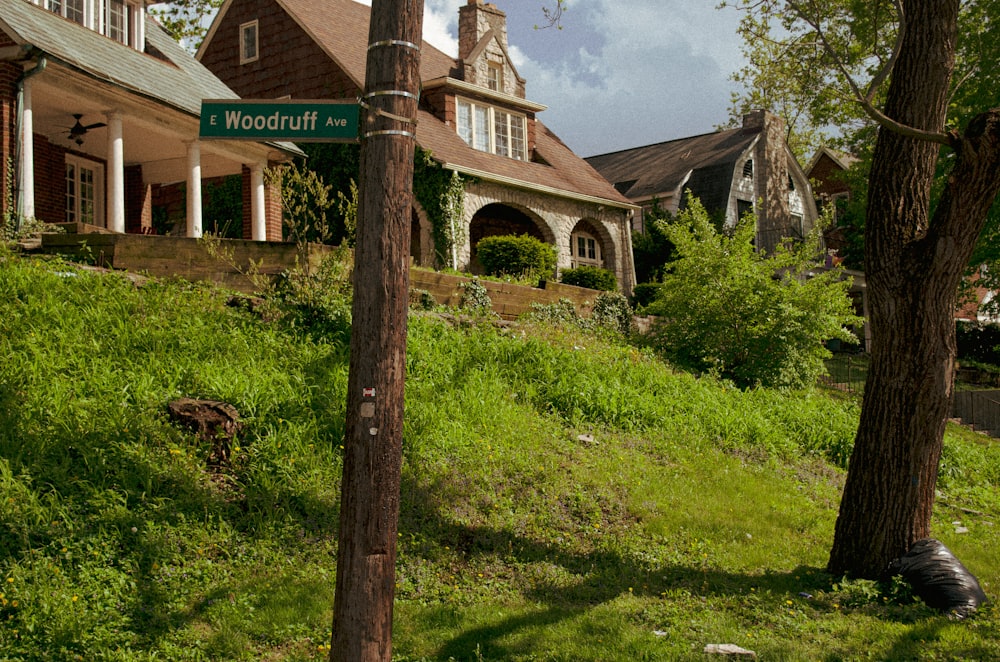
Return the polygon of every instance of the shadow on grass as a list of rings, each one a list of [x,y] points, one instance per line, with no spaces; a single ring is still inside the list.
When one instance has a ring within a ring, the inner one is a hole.
[[[670,594],[685,593],[695,597],[732,597],[761,596],[763,608],[784,609],[786,601],[806,602],[814,613],[844,613],[830,602],[810,599],[813,593],[830,592],[836,579],[821,568],[801,565],[789,571],[756,574],[722,571],[699,563],[695,557],[690,564],[666,560],[662,564],[615,550],[613,545],[597,545],[579,552],[567,550],[573,543],[552,543],[536,540],[505,529],[459,525],[439,516],[432,492],[412,484],[404,484],[400,531],[420,531],[440,549],[448,547],[467,559],[475,557],[496,557],[517,565],[541,563],[555,565],[578,580],[568,587],[565,582],[537,582],[521,589],[521,596],[539,608],[466,630],[441,646],[434,659],[500,659],[516,653],[510,638],[542,626],[549,626],[578,617],[599,606],[626,595],[669,600]],[[910,626],[891,646],[885,659],[900,660],[920,659],[950,621],[920,604],[909,607],[863,609],[869,617]],[[997,651],[970,640],[961,650],[950,651],[962,659],[991,659]],[[843,642],[844,648],[817,659],[836,660],[872,652],[849,648],[851,642]],[[431,559],[436,552],[430,547],[424,551]]]

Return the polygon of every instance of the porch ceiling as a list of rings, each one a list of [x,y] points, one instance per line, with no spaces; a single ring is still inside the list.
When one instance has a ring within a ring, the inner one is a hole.
[[[34,132],[45,137],[52,143],[98,159],[108,160],[108,127],[96,127],[87,131],[80,146],[68,135],[75,121],[74,114],[81,114],[82,125],[107,123],[109,113],[116,111],[122,114],[124,160],[126,166],[141,165],[145,182],[163,184],[185,181],[188,175],[187,152],[189,144],[198,138],[199,118],[93,79],[51,62],[43,72],[30,78]],[[240,173],[243,164],[286,160],[287,154],[266,144],[240,141],[202,141],[200,145],[201,175],[206,178]]]

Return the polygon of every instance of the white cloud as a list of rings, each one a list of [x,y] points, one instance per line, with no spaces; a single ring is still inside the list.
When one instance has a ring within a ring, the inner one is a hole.
[[[532,30],[533,24],[542,22],[542,6],[553,6],[554,0],[492,0],[508,16],[509,48],[516,69],[526,79],[528,97],[549,107],[539,117],[573,149],[583,156],[708,132],[727,121],[731,94],[737,87],[728,78],[743,62],[735,29],[739,17],[734,10],[715,10],[716,0],[570,0],[562,19],[563,29]],[[457,12],[468,0],[426,0],[424,15],[424,39],[446,53],[457,56]]]

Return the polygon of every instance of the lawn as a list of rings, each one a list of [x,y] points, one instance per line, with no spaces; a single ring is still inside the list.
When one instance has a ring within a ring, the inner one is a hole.
[[[1000,614],[989,604],[968,620],[953,620],[924,606],[902,582],[850,581],[824,572],[859,403],[841,392],[748,390],[675,371],[649,351],[609,334],[536,322],[499,329],[485,320],[459,325],[432,312],[414,312],[410,320],[394,643],[395,660],[704,660],[708,644],[735,644],[767,660],[1000,660]],[[265,309],[226,305],[229,293],[207,286],[153,279],[141,287],[118,275],[95,273],[61,261],[3,254],[0,265],[0,660],[311,660],[327,656],[332,614],[349,324],[342,274],[276,294]],[[997,521],[1000,514],[1000,451],[994,441],[955,426],[946,438],[933,530],[974,573],[992,598],[1000,584]],[[212,445],[168,420],[166,404],[182,396],[232,402],[246,423],[226,465],[215,468],[207,461]]]

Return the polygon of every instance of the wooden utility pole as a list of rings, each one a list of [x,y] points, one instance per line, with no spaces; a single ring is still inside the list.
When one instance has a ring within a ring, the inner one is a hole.
[[[401,463],[409,275],[410,230],[415,122],[420,82],[419,69],[423,0],[373,0],[362,110],[358,223],[355,251],[353,315],[350,356],[335,600],[330,660],[334,662],[390,662]]]

